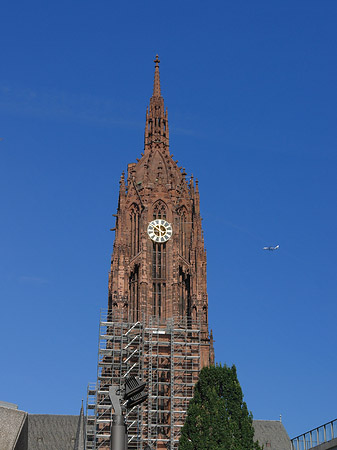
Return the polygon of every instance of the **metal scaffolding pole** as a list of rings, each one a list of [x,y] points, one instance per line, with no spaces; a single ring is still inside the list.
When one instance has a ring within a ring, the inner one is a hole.
[[[192,323],[190,319],[172,318],[162,321],[155,317],[137,316],[141,319],[136,322],[131,321],[121,312],[102,312],[100,322],[97,379],[96,386],[90,385],[88,389],[87,406],[87,427],[86,450],[110,450],[111,422],[113,412],[109,398],[109,387],[114,384],[121,388],[127,376],[138,376],[148,384],[148,399],[143,405],[132,408],[125,416],[128,432],[128,450],[144,450],[147,444],[154,450],[177,449],[181,431],[186,415],[188,404],[193,395],[193,388],[198,379],[200,368],[201,338],[200,325],[196,322]]]

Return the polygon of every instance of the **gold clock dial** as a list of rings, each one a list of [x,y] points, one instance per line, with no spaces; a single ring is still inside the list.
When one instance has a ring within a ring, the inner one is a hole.
[[[147,232],[149,236],[154,242],[163,243],[167,241],[171,238],[172,234],[172,225],[165,220],[161,219],[156,219],[149,223],[147,230]]]

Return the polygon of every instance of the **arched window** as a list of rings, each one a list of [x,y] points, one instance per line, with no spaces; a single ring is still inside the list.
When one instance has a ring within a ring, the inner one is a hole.
[[[134,256],[139,253],[140,249],[140,218],[139,209],[138,205],[134,204],[133,204],[130,209],[130,229],[131,237],[130,241],[131,243],[131,256]]]
[[[166,205],[160,200],[156,202],[153,208],[153,219],[165,219],[166,221]]]

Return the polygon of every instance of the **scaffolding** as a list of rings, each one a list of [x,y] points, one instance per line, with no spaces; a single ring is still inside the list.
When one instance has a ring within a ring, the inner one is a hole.
[[[188,318],[172,318],[162,321],[154,317],[143,317],[141,321],[132,322],[121,312],[110,312],[102,311],[100,317],[97,383],[88,385],[87,401],[86,450],[106,450],[110,448],[110,429],[112,409],[108,393],[109,386],[113,383],[122,389],[126,376],[137,376],[147,382],[148,400],[127,412],[126,419],[128,430],[128,450],[143,450],[147,443],[154,450],[168,449],[172,450],[177,449],[189,402],[193,395],[193,389],[200,371],[201,334],[199,324]]]

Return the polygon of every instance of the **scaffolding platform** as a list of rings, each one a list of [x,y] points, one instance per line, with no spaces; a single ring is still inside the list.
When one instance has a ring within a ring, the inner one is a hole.
[[[126,413],[126,420],[128,431],[128,450],[143,450],[148,443],[153,450],[170,449],[177,449],[189,402],[193,395],[193,390],[201,368],[201,334],[199,324],[188,318],[170,318],[165,321],[152,317],[145,317],[135,322],[131,321],[121,313],[102,311],[100,319],[97,382],[88,386],[87,403],[86,450],[110,450],[110,429],[112,409],[108,392],[111,383],[123,389],[125,378],[132,375],[139,377],[147,383],[148,400],[141,405],[135,407]]]

